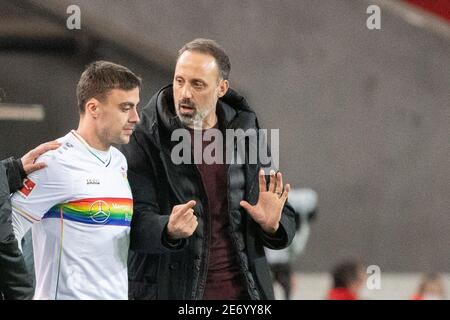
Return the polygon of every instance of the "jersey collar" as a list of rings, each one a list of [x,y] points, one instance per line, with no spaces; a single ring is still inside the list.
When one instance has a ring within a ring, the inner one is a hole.
[[[105,152],[102,152],[91,147],[75,130],[71,130],[71,132],[77,140],[81,142],[81,143],[86,149],[86,150],[106,167],[110,164],[112,156],[111,155],[111,148],[109,148],[109,149],[106,153],[106,157],[104,154]]]

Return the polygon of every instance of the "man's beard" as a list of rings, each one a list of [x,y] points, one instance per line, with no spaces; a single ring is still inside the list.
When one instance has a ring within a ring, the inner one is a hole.
[[[181,122],[185,125],[196,128],[202,128],[204,119],[208,117],[213,108],[211,107],[198,107],[191,101],[182,100],[177,104],[176,108],[176,113]],[[180,104],[185,104],[193,109],[193,114],[181,114],[180,109]]]

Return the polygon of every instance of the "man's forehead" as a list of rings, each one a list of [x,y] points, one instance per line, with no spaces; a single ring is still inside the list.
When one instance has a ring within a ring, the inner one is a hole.
[[[205,53],[197,52],[185,51],[179,58],[176,65],[176,72],[187,70],[190,70],[198,72],[209,73],[211,72],[216,74],[218,71],[218,66],[216,61],[214,57],[210,55]]]
[[[129,101],[133,100],[139,100],[139,87],[137,87],[129,90],[125,90],[118,88],[116,88],[109,90],[106,96],[113,99],[118,100],[125,100]]]
[[[118,88],[109,89],[108,94],[112,94],[116,96],[127,96],[134,95],[138,93],[139,93],[139,87],[135,87],[135,88],[127,90],[122,89]]]

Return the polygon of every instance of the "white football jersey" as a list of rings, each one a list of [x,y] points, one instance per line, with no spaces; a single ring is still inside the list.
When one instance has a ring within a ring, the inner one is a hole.
[[[45,153],[38,161],[47,163],[47,168],[31,173],[21,189],[12,196],[14,230],[26,231],[28,221],[33,223],[32,230],[36,277],[35,299],[128,299],[127,261],[129,245],[129,232],[133,209],[133,200],[127,177],[127,166],[126,159],[120,151],[113,147],[104,152],[91,148],[74,130],[58,140],[62,145],[56,150]]]

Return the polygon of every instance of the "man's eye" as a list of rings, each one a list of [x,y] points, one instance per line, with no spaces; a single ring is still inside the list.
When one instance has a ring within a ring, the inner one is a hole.
[[[203,88],[204,87],[203,83],[199,82],[195,82],[197,83],[194,83],[194,87],[197,88]]]

